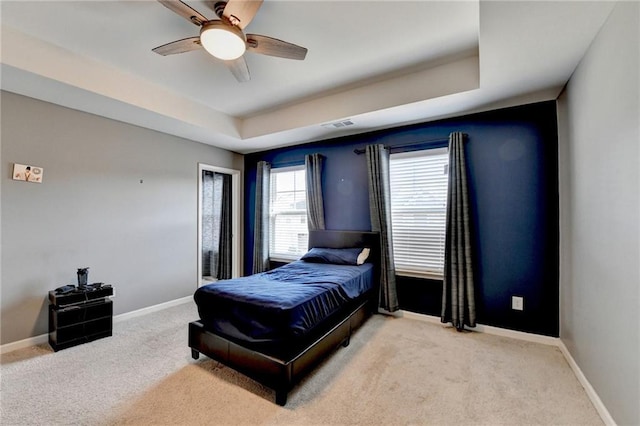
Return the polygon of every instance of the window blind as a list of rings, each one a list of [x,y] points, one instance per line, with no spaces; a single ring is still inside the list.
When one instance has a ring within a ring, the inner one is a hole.
[[[448,154],[446,148],[395,154],[390,155],[390,178],[392,229],[393,246],[396,272],[401,275],[437,278],[442,278],[444,266],[444,246],[445,240],[448,173]]]
[[[304,166],[271,169],[270,194],[270,227],[269,246],[271,258],[286,260],[294,260],[306,253],[308,244],[308,232],[306,206],[305,171]]]

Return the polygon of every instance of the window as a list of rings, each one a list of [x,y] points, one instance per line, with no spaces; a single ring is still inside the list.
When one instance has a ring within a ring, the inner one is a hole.
[[[400,275],[405,275],[439,279],[443,277],[448,173],[448,154],[446,148],[395,154],[390,155],[390,175],[392,230],[393,245],[396,271]]]
[[[308,246],[308,233],[306,203],[305,174],[304,166],[271,169],[270,192],[270,229],[269,242],[270,258],[277,260],[294,260],[306,253]]]

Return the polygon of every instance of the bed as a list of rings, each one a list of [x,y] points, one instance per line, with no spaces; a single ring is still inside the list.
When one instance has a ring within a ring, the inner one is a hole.
[[[379,287],[379,234],[371,232],[347,231],[310,231],[307,259],[294,262],[268,272],[211,284],[199,288],[194,295],[200,319],[189,324],[189,344],[194,360],[203,354],[222,363],[275,390],[275,403],[285,406],[289,391],[314,367],[340,346],[348,346],[351,335],[377,308]],[[365,248],[369,249],[366,261],[352,264],[351,257]],[[335,263],[332,257],[336,252],[340,256]]]

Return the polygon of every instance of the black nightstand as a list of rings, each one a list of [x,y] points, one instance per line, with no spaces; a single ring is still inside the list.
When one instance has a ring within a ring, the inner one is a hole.
[[[113,295],[113,288],[109,286],[104,286],[98,289],[89,291],[76,291],[65,294],[58,294],[54,291],[49,292],[49,345],[56,351],[112,335],[113,304],[109,297]]]

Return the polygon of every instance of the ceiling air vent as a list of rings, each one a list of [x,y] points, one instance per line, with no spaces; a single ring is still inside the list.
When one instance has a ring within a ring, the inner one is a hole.
[[[329,128],[341,128],[353,125],[355,124],[349,119],[339,121],[330,123],[322,124],[322,127]]]

